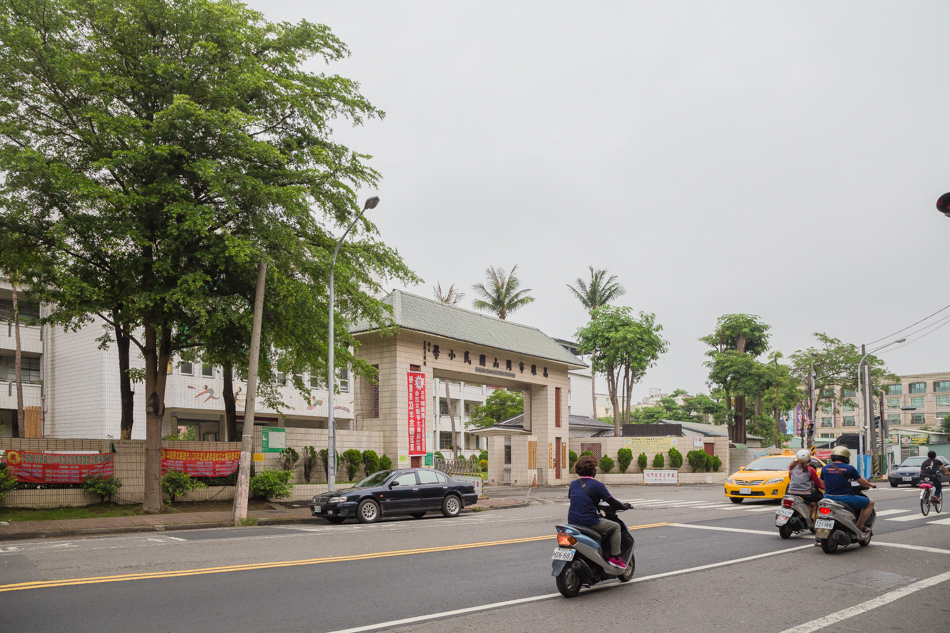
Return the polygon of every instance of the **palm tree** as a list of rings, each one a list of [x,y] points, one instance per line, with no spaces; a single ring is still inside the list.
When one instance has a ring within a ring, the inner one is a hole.
[[[456,305],[465,295],[454,288],[454,284],[452,285],[443,293],[440,283],[438,281],[437,284],[433,289],[434,295],[439,302],[449,305]]]
[[[494,312],[500,319],[504,320],[509,312],[512,312],[534,301],[533,297],[529,296],[530,289],[518,290],[521,281],[516,277],[517,264],[515,265],[508,276],[503,268],[489,267],[486,271],[487,286],[483,284],[474,284],[473,289],[484,298],[475,300],[472,304],[476,309]]]
[[[595,270],[593,266],[589,266],[590,276],[590,282],[585,282],[580,276],[576,280],[576,288],[567,283],[567,286],[587,310],[592,320],[595,309],[606,305],[611,301],[625,294],[625,290],[616,280],[616,275],[607,276],[607,271],[603,269]],[[594,409],[594,415],[596,419],[596,402],[595,373],[592,366],[591,370],[592,380],[592,402]]]

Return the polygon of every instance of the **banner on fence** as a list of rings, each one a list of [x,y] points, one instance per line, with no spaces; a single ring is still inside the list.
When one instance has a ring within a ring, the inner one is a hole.
[[[194,477],[225,477],[234,473],[238,468],[240,456],[240,451],[193,451],[173,449],[162,449],[161,474],[165,474],[169,471],[182,472]]]
[[[674,470],[652,470],[648,469],[643,471],[643,484],[674,484],[678,485],[678,471]]]
[[[110,453],[103,454],[93,453],[54,453],[7,451],[6,456],[7,465],[19,481],[37,483],[78,484],[87,476],[114,476],[114,455]]]

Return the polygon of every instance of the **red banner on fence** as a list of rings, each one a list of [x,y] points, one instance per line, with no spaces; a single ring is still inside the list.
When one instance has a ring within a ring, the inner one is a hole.
[[[20,482],[68,484],[79,484],[87,476],[114,476],[114,454],[45,453],[39,452],[6,451],[7,466]]]
[[[425,374],[421,372],[407,372],[408,382],[408,417],[409,455],[421,455],[426,453],[426,399]]]
[[[183,472],[194,477],[225,477],[234,473],[238,468],[240,456],[240,451],[192,451],[173,449],[162,449],[161,471],[163,475],[170,471]]]

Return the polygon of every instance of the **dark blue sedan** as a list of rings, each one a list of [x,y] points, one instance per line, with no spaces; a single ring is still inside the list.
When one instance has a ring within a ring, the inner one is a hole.
[[[464,507],[477,503],[478,498],[473,482],[459,481],[439,471],[421,468],[386,470],[374,473],[352,487],[314,496],[310,503],[311,515],[325,518],[332,523],[341,523],[348,518],[354,518],[363,523],[373,523],[383,516],[404,515],[420,518],[430,511],[440,511],[446,517],[457,517]]]

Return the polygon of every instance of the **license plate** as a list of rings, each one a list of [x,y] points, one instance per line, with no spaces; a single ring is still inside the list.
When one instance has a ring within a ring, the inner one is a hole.
[[[568,561],[572,561],[576,551],[575,549],[558,548],[554,550],[552,558],[554,560]]]
[[[781,508],[776,511],[777,515],[790,518],[794,515],[794,511],[791,509]]]
[[[815,529],[825,529],[829,530],[834,528],[834,520],[826,519],[820,519],[815,522]]]
[[[744,495],[751,495],[751,488],[740,488],[739,493],[739,494]]]
[[[313,513],[317,513],[321,512],[322,506],[313,506]]]
[[[910,476],[906,477],[902,477],[902,481],[912,481],[912,477],[908,477]]]
[[[789,520],[789,518],[784,516],[780,516],[776,515],[776,520],[775,522],[776,526],[780,527],[786,524]]]

